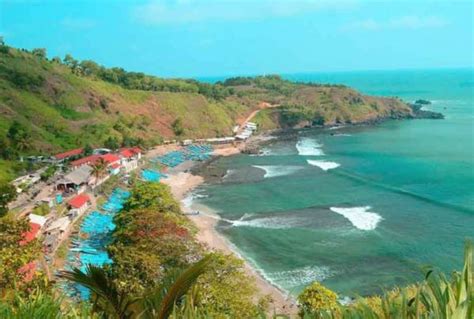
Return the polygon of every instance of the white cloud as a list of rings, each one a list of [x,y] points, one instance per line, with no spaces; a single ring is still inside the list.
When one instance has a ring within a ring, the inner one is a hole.
[[[74,18],[67,17],[60,21],[62,26],[73,29],[88,29],[93,28],[96,24],[97,23],[93,20],[88,19]]]
[[[133,13],[134,17],[141,22],[152,25],[193,23],[207,21],[223,21],[256,20],[271,17],[288,17],[331,8],[343,8],[350,7],[354,4],[356,0],[333,1],[329,0],[299,0],[295,1],[287,0],[261,0],[257,1],[247,0],[176,0],[174,1],[152,1],[146,4],[135,7]]]
[[[405,16],[394,18],[384,21],[378,21],[373,19],[369,19],[358,21],[353,22],[345,25],[341,27],[341,31],[365,30],[374,31],[378,30],[411,29],[436,28],[447,26],[449,22],[442,18],[434,16],[422,17],[416,16],[410,15],[412,16]]]
[[[393,19],[389,21],[388,26],[392,28],[406,28],[410,29],[427,28],[433,28],[442,27],[447,25],[447,21],[439,17],[433,16],[424,17],[412,16],[404,16],[399,18]]]

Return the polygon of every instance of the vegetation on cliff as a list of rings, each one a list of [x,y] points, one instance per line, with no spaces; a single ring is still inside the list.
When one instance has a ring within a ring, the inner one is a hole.
[[[243,120],[253,111],[265,105],[275,106],[263,109],[256,118],[262,129],[282,128],[310,125],[327,125],[339,123],[355,123],[386,118],[412,117],[412,110],[404,103],[396,99],[368,97],[344,86],[294,83],[274,75],[249,78],[233,78],[214,84],[185,79],[164,79],[137,72],[128,72],[120,68],[105,68],[90,60],[78,61],[70,55],[48,59],[45,49],[26,50],[13,48],[0,43],[0,165],[2,172],[0,179],[5,180],[10,179],[18,173],[28,171],[26,166],[12,163],[21,155],[47,155],[64,150],[87,145],[112,147],[138,145],[145,146],[160,143],[163,139],[184,138],[201,138],[231,135],[233,126]]]

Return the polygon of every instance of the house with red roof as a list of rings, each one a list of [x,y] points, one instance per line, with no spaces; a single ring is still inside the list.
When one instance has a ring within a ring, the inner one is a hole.
[[[94,165],[98,159],[102,156],[100,155],[91,155],[72,161],[70,164],[73,169],[79,168],[80,167],[84,165]]]
[[[136,147],[129,147],[127,148],[123,148],[119,149],[119,153],[121,157],[121,162],[125,172],[128,173],[132,171],[137,168],[138,168],[138,164],[140,157],[141,159],[142,152],[140,148]]]
[[[67,204],[70,210],[68,214],[71,219],[75,219],[76,217],[80,216],[87,211],[91,204],[91,200],[89,196],[86,194],[82,193],[82,194],[77,195],[70,200],[69,200]]]
[[[60,162],[64,161],[73,157],[76,157],[82,154],[84,150],[83,148],[76,148],[78,149],[69,150],[69,151],[57,154],[52,157],[54,161],[59,162]]]
[[[101,155],[101,157],[108,165],[108,170],[110,174],[115,175],[116,175],[120,173],[121,163],[121,159],[119,155],[110,153],[108,154]]]
[[[28,231],[22,234],[23,239],[20,241],[20,245],[22,246],[27,244],[35,239],[38,235],[42,226],[41,225],[36,223],[30,222],[29,224],[30,228]]]

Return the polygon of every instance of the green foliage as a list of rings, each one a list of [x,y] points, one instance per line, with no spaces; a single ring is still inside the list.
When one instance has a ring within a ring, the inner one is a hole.
[[[160,183],[137,182],[132,191],[131,196],[124,206],[124,211],[128,212],[137,209],[148,209],[163,213],[168,212],[177,214],[180,213],[180,209],[179,205],[173,197],[168,186]]]
[[[0,299],[5,297],[8,294],[20,292],[23,276],[23,275],[17,271],[26,264],[34,260],[37,255],[39,248],[38,243],[34,240],[28,243],[22,242],[24,233],[28,231],[30,227],[27,219],[20,219],[16,220],[12,217],[8,215],[0,219]]]
[[[94,176],[96,180],[96,184],[98,183],[99,179],[103,177],[106,174],[108,165],[106,161],[102,158],[99,158],[92,166],[92,175]]]
[[[102,315],[108,318],[118,318],[122,319],[133,318],[142,318],[146,319],[150,318],[165,319],[169,317],[178,303],[179,304],[201,275],[205,272],[210,261],[210,257],[206,257],[184,270],[175,270],[162,280],[161,284],[151,288],[147,291],[138,295],[133,295],[119,290],[111,279],[110,272],[99,267],[88,265],[85,273],[76,268],[72,271],[63,271],[60,275],[61,277],[82,285],[90,289],[93,294],[92,299],[92,313]]]
[[[0,158],[2,159],[9,160],[13,160],[17,158],[18,156],[18,152],[12,145],[11,141],[4,137],[0,137]]]
[[[89,145],[91,144],[86,144],[83,149],[83,152],[84,156],[88,156],[92,154],[93,152],[93,148]]]
[[[31,135],[30,130],[24,125],[23,125],[17,121],[13,121],[13,122],[8,130],[7,135],[7,137],[10,141],[11,145],[15,145],[13,146],[19,151],[23,151],[29,148]]]
[[[337,299],[337,294],[326,288],[319,283],[314,281],[310,286],[306,287],[303,291],[298,297],[298,301],[300,305],[300,315],[308,314],[318,318],[318,315],[327,312],[335,312],[337,308],[338,304]]]
[[[120,144],[118,138],[111,136],[110,135],[104,143],[104,147],[109,149],[114,150],[118,149],[120,146]]]
[[[31,51],[33,55],[43,59],[46,59],[47,57],[47,53],[45,48],[36,48]]]
[[[38,206],[33,209],[33,213],[37,215],[44,216],[48,215],[50,212],[50,207],[45,203],[42,204]]]
[[[302,106],[298,105],[286,105],[281,107],[280,108],[280,125],[283,127],[292,127],[298,124],[303,121],[311,121],[312,115],[310,111],[306,108]]]
[[[184,130],[181,118],[177,118],[171,125],[174,133],[176,136],[180,136],[183,135],[184,131]]]
[[[50,166],[42,173],[41,173],[40,177],[42,181],[47,181],[52,177],[53,177],[56,171],[57,171],[57,167],[55,166]]]
[[[12,201],[16,199],[17,195],[16,189],[13,185],[5,183],[0,183],[0,218],[4,216],[8,211],[8,204]]]
[[[205,311],[208,316],[214,318],[222,318],[226,317],[235,318],[256,318],[258,313],[258,308],[254,301],[254,297],[257,291],[253,278],[249,277],[244,270],[244,261],[232,255],[225,255],[221,253],[212,253],[213,258],[209,266],[209,270],[199,279],[195,301],[196,307]]]
[[[45,291],[38,287],[36,287],[25,296],[16,293],[12,301],[0,299],[0,318],[7,319],[48,319],[53,318],[76,319],[93,319],[98,317],[91,315],[88,308],[84,306],[80,307],[72,307],[68,304],[66,304],[62,298],[59,299],[52,294]]]

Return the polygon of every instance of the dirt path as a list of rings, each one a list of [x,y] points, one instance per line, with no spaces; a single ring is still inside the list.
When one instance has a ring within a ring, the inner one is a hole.
[[[253,111],[242,121],[237,121],[241,128],[247,123],[249,122],[262,110],[270,108],[275,108],[280,106],[280,104],[271,104],[267,102],[260,102],[257,109]]]

